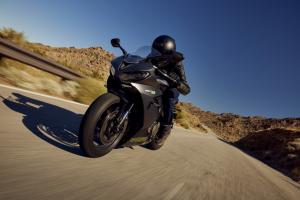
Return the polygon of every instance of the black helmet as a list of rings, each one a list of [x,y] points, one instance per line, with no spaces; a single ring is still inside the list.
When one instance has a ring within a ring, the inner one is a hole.
[[[176,45],[175,40],[171,37],[166,35],[163,35],[159,36],[153,41],[152,48],[156,49],[158,51],[162,54],[168,54],[173,52],[176,51]]]

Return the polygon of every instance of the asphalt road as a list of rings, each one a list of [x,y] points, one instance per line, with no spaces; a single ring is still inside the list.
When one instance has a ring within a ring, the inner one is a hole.
[[[77,133],[79,124],[86,107],[81,105],[10,89],[0,86],[0,191],[0,199],[6,200],[11,199],[98,199],[229,199],[251,199],[255,200],[266,199],[274,200],[281,199],[300,199],[300,186],[288,178],[257,160],[245,154],[238,149],[219,140],[212,135],[189,132],[181,129],[175,129],[163,148],[157,151],[153,151],[140,147],[117,149],[104,157],[95,159],[87,158],[82,155],[77,144]]]

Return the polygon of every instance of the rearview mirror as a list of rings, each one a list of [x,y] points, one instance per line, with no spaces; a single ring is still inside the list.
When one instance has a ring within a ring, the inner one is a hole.
[[[118,38],[114,38],[112,39],[111,40],[111,45],[114,47],[120,47],[120,39]]]

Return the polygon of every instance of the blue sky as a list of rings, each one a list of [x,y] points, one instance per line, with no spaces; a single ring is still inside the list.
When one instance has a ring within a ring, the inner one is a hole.
[[[272,117],[300,117],[300,1],[294,0],[243,0],[177,1],[141,0],[116,1],[112,0],[94,1],[75,0],[71,1],[63,0],[48,0],[30,1],[0,0],[0,27],[11,27],[19,31],[23,31],[30,41],[43,43],[55,46],[72,46],[79,47],[100,46],[118,55],[121,53],[110,46],[110,39],[114,37],[120,37],[124,47],[132,51],[143,45],[149,45],[156,36],[167,33],[176,39],[178,50],[185,54],[186,75],[193,91],[188,97],[181,97],[181,100],[191,102],[205,110],[216,112],[230,112],[245,115],[256,115]]]

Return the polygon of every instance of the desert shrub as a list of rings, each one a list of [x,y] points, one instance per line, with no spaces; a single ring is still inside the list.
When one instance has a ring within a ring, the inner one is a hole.
[[[0,78],[10,84],[15,86],[33,91],[37,91],[56,96],[71,98],[77,95],[77,89],[79,86],[77,82],[71,81],[63,81],[58,77],[56,77],[43,71],[39,72],[38,70],[22,64],[18,65],[18,64],[11,66],[6,66],[0,65]],[[37,70],[36,73],[32,71]]]
[[[184,104],[179,103],[176,107],[176,120],[175,118],[176,123],[184,128],[188,129],[193,128],[191,129],[196,129],[202,132],[204,132],[206,133],[207,131],[202,125],[198,117],[187,110],[187,109]]]
[[[90,78],[84,78],[82,79],[78,79],[77,81],[79,85],[78,89],[77,94],[74,98],[75,100],[80,102],[82,103],[89,104],[100,95],[106,92],[106,88],[104,86],[104,82],[100,81],[96,79]]]
[[[10,68],[10,69],[14,68],[20,71],[24,71],[32,75],[32,76],[39,77],[47,77],[53,79],[59,80],[61,78],[49,73],[38,69],[25,64],[21,63],[17,61],[5,58],[2,58],[0,62],[0,67],[3,68]]]
[[[11,41],[15,43],[23,46],[26,42],[26,39],[23,32],[18,32],[12,29],[13,28],[9,28],[3,27],[5,28],[0,29],[0,37]]]

